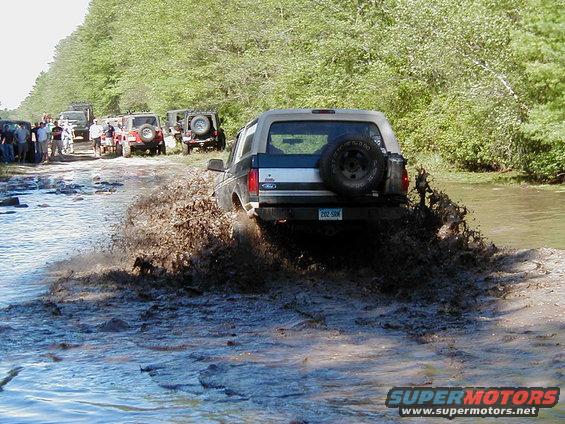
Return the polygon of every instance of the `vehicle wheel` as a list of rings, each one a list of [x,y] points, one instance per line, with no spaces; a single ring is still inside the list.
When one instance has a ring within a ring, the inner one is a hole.
[[[187,143],[182,142],[182,154],[185,155],[189,155],[190,153],[190,148]]]
[[[157,153],[157,148],[151,148],[150,150],[149,148],[149,153],[151,156],[155,156]]]
[[[155,139],[156,135],[156,131],[154,127],[152,125],[148,124],[144,124],[139,128],[138,132],[139,136],[142,141],[147,143],[151,142]]]
[[[260,228],[256,220],[248,217],[244,212],[240,212],[237,216],[232,228],[232,232],[231,237],[242,252],[246,252],[250,253],[253,252],[253,246],[255,246],[260,237]]]
[[[191,130],[197,135],[203,135],[209,132],[211,124],[209,119],[206,116],[202,115],[196,115],[191,121],[190,126]]]
[[[126,158],[132,157],[131,156],[131,152],[132,152],[130,144],[128,142],[124,142],[122,145],[122,156]]]
[[[164,143],[159,146],[159,153],[162,155],[166,155],[166,145]]]
[[[122,156],[123,152],[122,153],[122,148],[121,144],[116,144],[116,155],[118,156]]]
[[[322,151],[319,168],[322,179],[329,189],[342,196],[353,197],[364,195],[377,188],[383,177],[385,166],[385,158],[380,148],[373,140],[368,137],[351,134],[340,137]]]

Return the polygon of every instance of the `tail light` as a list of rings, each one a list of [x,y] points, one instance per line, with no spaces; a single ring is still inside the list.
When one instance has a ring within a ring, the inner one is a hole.
[[[403,171],[402,180],[402,188],[405,193],[407,193],[409,188],[409,179],[408,172],[405,168]]]
[[[217,137],[218,135],[218,131],[213,131],[212,135],[214,136],[212,137]]]
[[[251,169],[248,174],[248,190],[250,194],[257,195],[259,194],[259,174],[258,169]]]
[[[135,131],[130,131],[128,135],[127,140],[130,141],[134,142],[138,140],[139,136],[137,132]]]

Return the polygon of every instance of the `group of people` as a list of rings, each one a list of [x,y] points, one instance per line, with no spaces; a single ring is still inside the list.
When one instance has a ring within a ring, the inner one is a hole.
[[[42,121],[37,123],[31,128],[23,122],[19,123],[5,124],[0,129],[0,153],[2,161],[7,164],[12,162],[25,163],[48,163],[50,158],[54,159],[56,155],[60,157],[64,154],[70,154],[74,153],[74,127],[69,121],[55,121],[49,116],[44,114]],[[51,151],[49,156],[49,147]]]

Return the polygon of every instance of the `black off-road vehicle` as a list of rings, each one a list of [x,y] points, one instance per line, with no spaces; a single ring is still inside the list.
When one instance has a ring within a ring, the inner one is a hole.
[[[183,137],[182,150],[183,154],[187,155],[195,148],[204,150],[213,149],[220,151],[224,150],[226,146],[225,134],[221,126],[221,120],[216,112],[212,111],[186,111],[186,115],[182,127],[184,132]]]

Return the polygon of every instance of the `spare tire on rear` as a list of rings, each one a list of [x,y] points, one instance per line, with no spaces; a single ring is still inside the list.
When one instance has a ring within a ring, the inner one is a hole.
[[[148,124],[145,124],[140,127],[138,131],[140,139],[144,142],[151,142],[155,139],[156,135],[156,130],[152,125]]]
[[[323,149],[319,165],[321,178],[329,189],[342,196],[351,197],[361,196],[377,189],[383,178],[385,167],[385,157],[378,144],[366,136],[350,134],[338,138]]]
[[[206,116],[202,115],[196,115],[191,121],[190,126],[191,130],[197,135],[203,135],[209,132],[211,124],[209,119]]]

